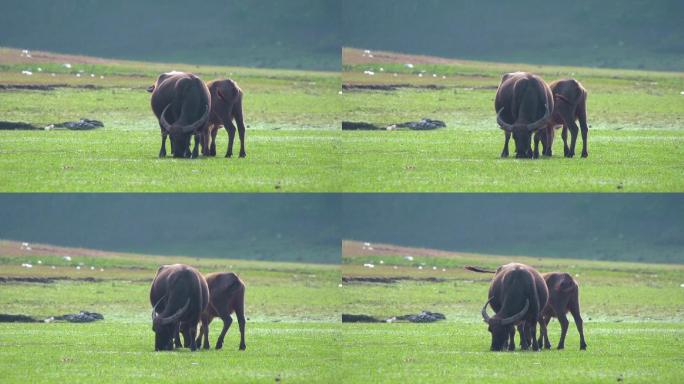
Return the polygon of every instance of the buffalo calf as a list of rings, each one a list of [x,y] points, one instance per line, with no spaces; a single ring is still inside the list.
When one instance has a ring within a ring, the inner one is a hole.
[[[566,316],[568,311],[572,314],[580,337],[580,349],[585,350],[587,346],[585,341],[583,329],[583,321],[580,314],[579,295],[579,285],[568,273],[554,272],[542,274],[549,291],[549,300],[542,313],[542,322],[547,325],[552,317],[558,318],[561,328],[561,336],[557,348],[563,349],[569,323]],[[539,344],[543,344],[548,350],[551,346],[547,335],[540,335],[539,340]]]
[[[240,148],[239,157],[245,157],[245,127],[243,119],[243,113],[242,104],[243,92],[238,86],[236,82],[230,79],[216,80],[207,83],[208,88],[211,95],[211,110],[208,129],[203,141],[203,154],[206,156],[216,156],[216,151],[215,138],[221,125],[228,131],[228,147],[225,157],[232,157],[233,153],[233,145],[235,136],[236,128],[232,121],[235,120],[240,141]]]

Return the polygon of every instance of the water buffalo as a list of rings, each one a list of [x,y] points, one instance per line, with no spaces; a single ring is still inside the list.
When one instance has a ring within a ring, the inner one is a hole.
[[[561,136],[564,144],[564,156],[570,158],[574,156],[577,136],[579,130],[575,120],[578,120],[581,128],[583,144],[581,157],[588,157],[587,144],[587,137],[588,133],[586,99],[587,101],[587,92],[577,80],[573,79],[564,79],[553,82],[549,85],[553,94],[554,100],[554,107],[549,129],[541,130],[538,135],[535,135],[535,151],[537,151],[537,144],[541,139],[543,150],[543,154],[550,156],[552,155],[551,147],[545,145],[546,141],[544,137],[547,133],[553,135],[553,129],[562,126],[563,128]],[[567,143],[567,133],[569,129],[571,136],[571,142],[569,147]]]
[[[239,350],[246,350],[245,339],[245,322],[244,307],[245,285],[235,273],[213,273],[206,275],[206,280],[208,284],[210,293],[210,302],[201,316],[201,328],[196,343],[199,347],[202,343],[202,336],[204,340],[203,349],[209,349],[210,345],[208,336],[209,330],[209,325],[214,318],[219,316],[223,321],[223,328],[217,340],[215,348],[221,350],[224,340],[224,338],[232,323],[231,313],[235,312],[240,330],[240,339]],[[191,337],[184,327],[184,335],[186,340]]]
[[[515,348],[513,338],[515,334],[515,325],[519,325],[521,345],[522,349],[528,349],[531,339],[533,351],[540,350],[536,338],[536,326],[539,321],[541,334],[546,335],[546,325],[541,321],[541,312],[546,304],[548,297],[548,291],[542,276],[532,267],[517,263],[510,263],[499,267],[491,283],[488,295],[489,298],[483,307],[481,312],[483,319],[488,325],[488,329],[492,337],[490,350],[499,351],[507,348],[511,351]],[[490,317],[486,311],[489,304],[497,314]]]
[[[583,321],[580,314],[579,295],[579,285],[568,273],[554,272],[542,274],[549,291],[549,299],[547,304],[542,312],[542,322],[547,325],[552,317],[557,317],[561,325],[561,336],[557,348],[563,349],[569,323],[566,316],[568,311],[572,314],[580,337],[580,349],[585,350],[587,346],[585,341],[583,329]],[[547,335],[540,335],[538,343],[548,349],[551,348]]]
[[[497,114],[497,122],[501,129],[505,131],[505,142],[501,157],[508,157],[509,153],[508,147],[511,134],[513,136],[516,148],[516,158],[532,158],[534,154],[531,148],[532,134],[541,128],[548,129],[551,112],[554,107],[553,97],[549,86],[538,76],[524,72],[504,73],[495,98],[495,110]],[[552,145],[553,135],[545,135],[548,145]]]
[[[205,83],[196,76],[188,73],[174,71],[160,75],[154,85],[148,88],[148,92],[152,92],[151,103],[152,109],[159,121],[162,138],[162,144],[159,154],[160,158],[166,156],[166,138],[170,135],[171,149],[174,157],[197,157],[199,141],[206,129],[209,118],[210,106],[210,95]],[[193,134],[195,141],[194,148],[191,154],[189,149],[190,139]]]
[[[173,341],[174,337],[177,333],[181,322],[195,326],[191,327],[191,350],[196,350],[194,339],[198,322],[209,301],[209,292],[206,280],[197,270],[189,266],[180,264],[166,265],[159,268],[151,286],[150,295],[150,301],[153,307],[152,313],[153,327],[155,334],[155,351],[172,350],[174,346]]]
[[[233,146],[236,129],[232,119],[236,122],[240,140],[240,148],[239,157],[245,157],[245,127],[243,119],[243,113],[242,104],[243,92],[238,86],[236,82],[230,79],[216,80],[207,83],[209,91],[211,95],[211,110],[209,122],[208,133],[205,137],[203,143],[203,154],[209,156],[216,156],[216,150],[215,139],[220,126],[224,126],[228,133],[229,138],[227,151],[225,157],[232,157],[233,153]]]

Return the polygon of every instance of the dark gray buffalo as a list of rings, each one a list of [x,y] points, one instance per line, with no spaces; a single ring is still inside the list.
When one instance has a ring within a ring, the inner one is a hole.
[[[206,280],[195,268],[181,264],[165,265],[159,268],[152,284],[150,292],[150,301],[153,307],[152,313],[153,327],[155,334],[155,351],[172,350],[174,346],[174,338],[177,334],[181,323],[195,325],[191,329],[192,335],[190,347],[193,351],[197,349],[194,340],[196,329],[202,313],[207,307],[209,300],[209,292]]]
[[[504,73],[496,94],[495,103],[495,110],[497,114],[497,122],[501,129],[505,131],[505,142],[501,157],[508,157],[509,153],[508,145],[512,134],[515,144],[517,158],[532,158],[534,154],[531,148],[532,134],[542,128],[547,129],[554,106],[553,96],[549,87],[540,77],[525,72]],[[552,143],[553,135],[544,135],[550,148]]]
[[[199,152],[198,147],[203,134],[206,130],[210,113],[210,94],[204,82],[195,75],[182,72],[171,72],[160,75],[154,85],[148,88],[148,92],[152,92],[151,103],[152,109],[159,121],[162,139],[161,148],[159,154],[160,158],[166,156],[166,138],[170,135],[171,149],[174,157],[189,157],[196,158]],[[190,139],[194,135],[194,150],[190,152]]]
[[[240,146],[239,157],[245,157],[245,127],[243,119],[243,111],[242,106],[243,92],[238,86],[236,82],[230,79],[212,81],[207,84],[211,95],[211,109],[208,131],[209,134],[204,138],[203,145],[203,154],[207,156],[216,156],[216,151],[215,138],[220,127],[222,126],[227,130],[229,139],[227,151],[225,157],[232,157],[233,153],[233,146],[236,129],[233,119],[237,125],[237,129],[240,141]]]
[[[489,298],[483,307],[481,312],[483,319],[488,325],[488,329],[492,337],[491,350],[500,351],[506,348],[514,350],[514,344],[515,326],[518,325],[521,332],[520,338],[522,349],[529,349],[531,339],[533,351],[540,350],[536,338],[536,326],[539,322],[541,334],[546,335],[545,323],[541,322],[543,309],[548,299],[548,292],[544,278],[533,268],[524,264],[510,263],[499,267],[491,283],[488,295]],[[496,314],[490,317],[487,313],[487,308],[490,304]]]

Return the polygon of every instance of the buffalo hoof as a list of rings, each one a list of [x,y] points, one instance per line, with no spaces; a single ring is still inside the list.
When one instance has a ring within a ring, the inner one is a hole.
[[[216,350],[218,350],[222,349],[222,343],[217,343],[215,347]]]
[[[233,156],[232,152],[227,152],[225,156],[225,158],[231,158]]]
[[[210,349],[210,345],[209,343],[205,343],[203,346],[203,349]]]
[[[506,150],[504,150],[501,154],[501,158],[505,158],[509,157],[509,152]]]
[[[581,155],[582,158],[584,158],[588,157],[588,153],[585,151],[583,151]]]
[[[162,158],[166,157],[166,151],[163,151],[163,150],[159,152],[159,158]]]
[[[580,350],[586,350],[587,346],[588,345],[584,344],[580,346]]]
[[[557,346],[557,350],[561,350],[564,349],[564,345],[560,344]]]
[[[239,155],[240,158],[245,158],[246,156],[246,152],[241,152]]]
[[[552,347],[550,343],[546,343],[545,345],[544,343],[544,348],[547,349],[551,349],[551,347]]]
[[[246,350],[246,346],[245,344],[241,344],[239,348],[240,351],[242,351]]]
[[[533,158],[537,159],[538,157],[539,159],[539,153],[538,151],[534,151],[533,156]]]

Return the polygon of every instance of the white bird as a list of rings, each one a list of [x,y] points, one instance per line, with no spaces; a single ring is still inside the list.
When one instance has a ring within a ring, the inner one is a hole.
[[[374,268],[375,266],[375,265],[370,263],[366,263],[362,266],[369,268]]]
[[[410,63],[406,63],[405,66],[405,67],[410,68],[414,68],[414,65]]]
[[[71,64],[67,63],[66,63],[62,65],[66,68],[72,68]]]
[[[27,70],[23,70],[21,73],[24,75],[28,75],[29,76],[33,74],[32,72]]]
[[[67,261],[71,261],[72,260],[70,256],[63,256],[63,259]]]

